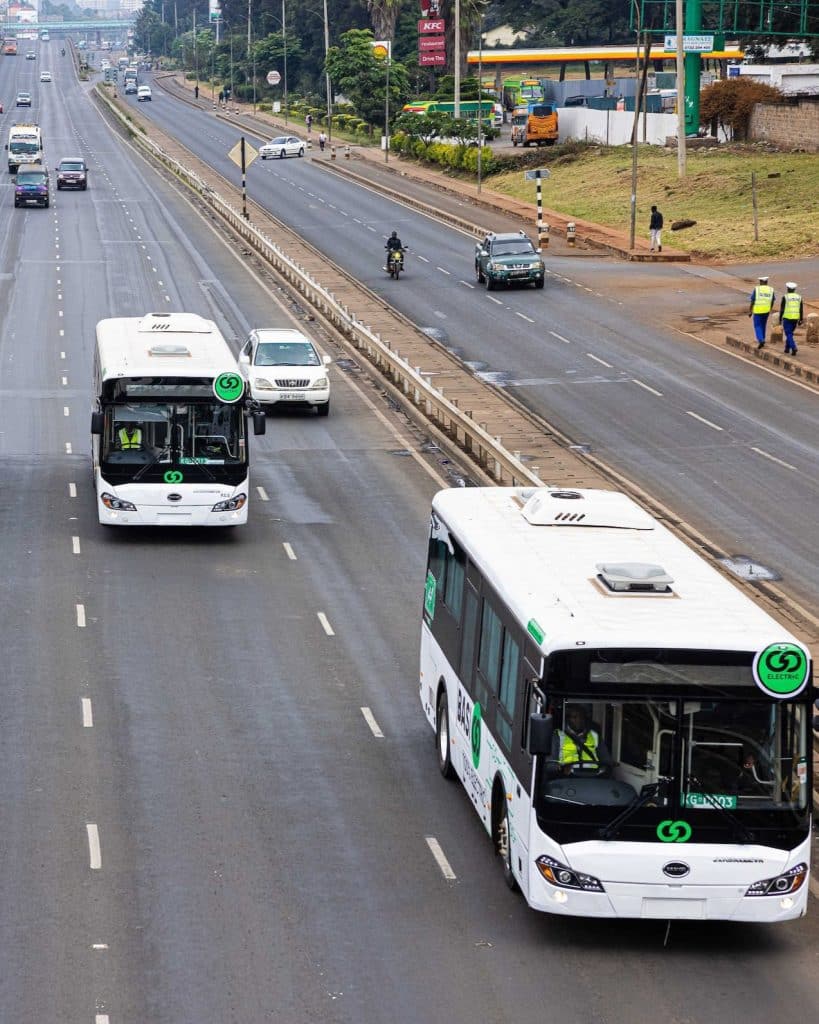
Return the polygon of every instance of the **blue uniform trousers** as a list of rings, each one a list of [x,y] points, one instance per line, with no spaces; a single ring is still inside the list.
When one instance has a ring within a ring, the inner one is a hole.
[[[766,329],[768,318],[771,313],[753,313],[753,322],[756,340],[761,345],[765,343]]]
[[[797,354],[797,347],[794,338],[794,332],[798,324],[798,320],[786,318],[782,318],[782,322],[785,345],[785,353]]]

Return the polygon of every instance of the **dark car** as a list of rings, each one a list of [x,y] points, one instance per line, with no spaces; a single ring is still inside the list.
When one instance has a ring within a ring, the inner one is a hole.
[[[536,289],[544,288],[545,268],[543,260],[529,238],[522,231],[517,233],[490,233],[476,245],[475,258],[475,272],[479,283],[485,283],[488,291],[502,284],[533,283]]]
[[[66,188],[87,189],[87,180],[88,170],[84,158],[76,158],[64,158],[59,163],[56,174],[58,191]]]
[[[31,107],[32,104],[30,92],[24,91],[18,91],[16,99],[16,107],[26,106]]]
[[[14,203],[15,207],[38,205],[47,208],[50,200],[48,171],[39,164],[21,164],[18,168],[15,183],[15,194]]]

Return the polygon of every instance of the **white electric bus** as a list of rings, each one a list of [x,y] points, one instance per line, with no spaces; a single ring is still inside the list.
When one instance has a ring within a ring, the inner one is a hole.
[[[246,411],[255,405],[245,400],[245,386],[231,349],[213,321],[188,313],[151,313],[142,317],[104,319],[97,324],[94,369],[95,406],[92,415],[92,458],[100,524],[110,525],[195,526],[235,526],[247,522],[249,489]],[[252,411],[254,434],[265,433],[265,413]]]
[[[530,907],[571,916],[779,922],[806,913],[811,829],[811,663],[806,647],[637,504],[618,492],[540,488],[480,488],[443,490],[433,500],[420,655],[420,699],[435,736],[441,774],[459,777],[493,841],[508,885],[521,889]]]

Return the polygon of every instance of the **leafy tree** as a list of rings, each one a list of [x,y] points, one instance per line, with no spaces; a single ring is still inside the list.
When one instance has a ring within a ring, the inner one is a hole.
[[[372,51],[373,33],[369,30],[351,29],[343,34],[339,46],[330,47],[326,65],[335,89],[342,93],[350,102],[360,117],[372,124],[383,125],[385,121],[387,63],[375,58]],[[406,70],[400,62],[392,61],[389,70],[390,109],[396,112],[410,96],[409,82]]]
[[[710,122],[715,128],[718,124],[724,131],[729,128],[734,139],[739,140],[747,139],[753,108],[757,103],[781,103],[784,98],[780,90],[766,84],[757,82],[748,77],[736,77],[716,82],[702,90],[700,98],[700,117],[702,122]]]

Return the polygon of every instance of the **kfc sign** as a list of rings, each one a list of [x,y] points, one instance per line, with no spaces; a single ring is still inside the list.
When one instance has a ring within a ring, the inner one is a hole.
[[[437,19],[425,20],[423,19],[418,21],[418,29],[419,33],[424,34],[434,33],[435,34],[443,34],[445,31],[445,23],[444,19]]]
[[[419,66],[446,66],[446,54],[441,51],[434,51],[432,52],[419,52],[418,57],[418,62]]]
[[[446,40],[444,35],[439,36],[421,36],[418,41],[419,47],[419,51],[426,51],[445,50],[446,46]]]

